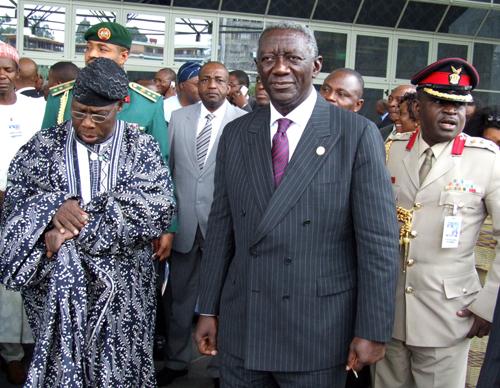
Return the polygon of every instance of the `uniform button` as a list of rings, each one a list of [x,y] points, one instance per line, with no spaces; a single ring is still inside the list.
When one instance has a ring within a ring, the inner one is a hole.
[[[418,202],[414,204],[414,208],[418,210],[419,209],[422,207],[422,204]]]
[[[417,237],[418,233],[416,230],[412,230],[411,233],[410,233],[413,238]]]
[[[414,291],[413,287],[409,286],[407,288],[406,286],[405,292],[408,294],[413,294],[414,292]]]
[[[469,291],[465,288],[462,289],[463,294],[467,294],[468,292]]]
[[[458,207],[462,208],[463,206],[464,208],[464,202],[459,202],[458,205]]]
[[[414,259],[408,259],[406,264],[407,264],[408,267],[414,266],[412,265],[416,262],[415,261]]]
[[[292,259],[288,257],[287,256],[284,260],[284,261],[286,265],[290,265],[292,263]]]

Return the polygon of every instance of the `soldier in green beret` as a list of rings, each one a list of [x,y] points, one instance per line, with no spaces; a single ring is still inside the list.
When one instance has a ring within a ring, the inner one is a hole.
[[[137,124],[140,129],[151,135],[158,141],[163,158],[167,163],[169,150],[167,128],[164,117],[162,96],[134,82],[130,82],[128,87],[129,95],[129,101],[124,105],[117,118],[124,121]],[[93,26],[86,31],[84,37],[87,42],[84,59],[87,65],[96,58],[103,57],[111,59],[123,67],[128,58],[132,40],[131,36],[128,30],[120,24],[112,22],[103,22]],[[50,89],[42,127],[47,128],[61,123],[66,120],[70,119],[70,107],[74,80],[58,85]]]
[[[134,82],[129,82],[127,103],[124,103],[122,109],[117,115],[117,119],[137,124],[140,129],[153,136],[159,144],[164,163],[168,164],[169,148],[167,126],[164,116],[162,96]],[[108,58],[123,67],[128,58],[132,40],[131,36],[128,30],[120,24],[112,22],[103,22],[90,27],[83,36],[87,42],[84,57],[86,66],[98,57]],[[65,121],[71,119],[71,104],[74,81],[70,81],[56,86],[50,89],[45,112],[42,128],[48,128]],[[162,260],[169,256],[175,232],[177,228],[175,221],[169,229],[169,233],[164,234],[153,242],[155,257]]]

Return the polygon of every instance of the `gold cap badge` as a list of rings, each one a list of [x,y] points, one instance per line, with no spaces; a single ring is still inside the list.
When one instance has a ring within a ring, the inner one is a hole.
[[[461,76],[460,73],[462,72],[462,68],[458,68],[457,70],[454,66],[451,66],[452,73],[450,74],[449,75],[449,83],[452,85],[458,85],[460,81]]]
[[[111,37],[111,32],[108,28],[104,27],[98,30],[97,35],[100,40],[106,41],[110,39]]]

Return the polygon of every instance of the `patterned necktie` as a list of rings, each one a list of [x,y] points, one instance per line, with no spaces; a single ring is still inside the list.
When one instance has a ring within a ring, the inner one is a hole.
[[[289,155],[289,145],[287,136],[286,132],[289,127],[292,123],[292,121],[285,118],[277,119],[278,123],[278,128],[276,133],[273,137],[272,144],[272,158],[273,168],[275,187],[277,188],[281,182],[286,168],[288,163]]]
[[[215,116],[210,113],[206,115],[206,121],[205,125],[202,130],[197,137],[196,142],[196,147],[197,159],[200,170],[202,170],[204,166],[206,157],[207,156],[208,148],[210,142],[212,127],[212,121]]]
[[[420,185],[421,187],[432,166],[432,162],[433,152],[431,148],[430,147],[426,149],[425,154],[425,158],[423,163],[419,171],[419,179]]]

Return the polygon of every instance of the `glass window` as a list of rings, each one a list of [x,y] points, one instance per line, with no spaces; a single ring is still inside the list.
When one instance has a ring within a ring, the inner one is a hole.
[[[347,34],[326,32],[322,31],[314,31],[318,46],[319,54],[323,56],[323,61],[322,72],[329,73],[335,69],[345,67],[347,39]]]
[[[355,65],[355,69],[364,76],[386,77],[388,49],[389,39],[384,37],[379,37],[358,35],[356,45]]]
[[[327,0],[318,0],[318,1],[313,18],[321,20],[337,21],[341,22],[352,23],[359,7],[361,0],[339,0],[335,1]]]
[[[127,15],[127,19],[126,26],[132,36],[132,44],[130,52],[130,57],[148,60],[163,60],[165,37],[165,18],[162,16],[156,16],[129,12]]]
[[[485,37],[494,38],[500,39],[500,11],[491,11],[486,18],[477,36]]]
[[[0,0],[0,40],[5,42],[15,47],[16,47],[17,18],[17,13],[16,8],[17,2],[6,0]]]
[[[482,89],[500,90],[500,45],[495,45],[480,43],[476,43],[474,46],[474,50],[473,63],[480,75],[480,80],[479,87]]]
[[[476,91],[472,92],[474,99],[476,102],[480,107],[493,106],[500,106],[500,93],[486,92],[479,92]]]
[[[43,52],[62,53],[64,49],[65,21],[65,8],[57,5],[43,5],[25,4],[24,11],[24,50]]]
[[[438,43],[438,51],[437,55],[439,59],[451,57],[457,57],[467,59],[468,47],[464,45],[445,43]]]
[[[398,19],[405,4],[405,1],[397,0],[372,0],[364,2],[358,17],[356,23],[379,26],[394,27]]]
[[[363,93],[363,97],[365,101],[363,106],[359,113],[364,116],[376,123],[380,122],[380,118],[377,113],[375,109],[376,103],[379,99],[384,99],[384,89],[365,88]]]
[[[398,26],[398,28],[412,29],[426,31],[435,31],[437,28],[447,7],[447,5],[410,2],[407,7],[403,16]]]
[[[314,4],[315,0],[271,0],[271,2],[268,13],[269,15],[273,15],[285,17],[306,18],[310,18]]]
[[[399,39],[398,42],[397,61],[396,72],[396,78],[405,79],[409,79],[418,71],[425,67],[428,63],[428,55],[429,43],[424,41],[419,41],[403,39]]]
[[[247,71],[256,71],[254,60],[257,53],[258,39],[263,29],[263,22],[239,19],[227,18],[221,18],[220,20],[218,60],[225,64],[228,69],[233,70],[237,69]]]
[[[101,22],[109,21],[114,22],[116,21],[116,16],[115,12],[107,11],[103,10],[81,9],[77,9],[75,21],[76,25],[75,36],[75,52],[83,54],[85,50],[86,44],[84,37],[85,32],[92,26]]]
[[[176,18],[174,46],[174,58],[175,62],[185,62],[190,61],[205,62],[211,59],[212,29],[213,28],[212,21],[202,19],[186,18]]]
[[[448,11],[439,29],[439,32],[463,35],[474,35],[481,24],[488,10],[470,8],[455,6],[451,6]]]
[[[181,7],[199,8],[206,9],[211,9],[215,10],[218,9],[219,4],[219,0],[174,0],[173,3],[174,6]]]
[[[240,12],[260,14],[264,14],[267,6],[268,0],[224,0],[222,4],[222,10],[225,11]]]
[[[139,3],[144,4],[163,5],[170,6],[172,0],[126,0],[126,2]],[[113,0],[116,1],[122,1],[120,0]]]

